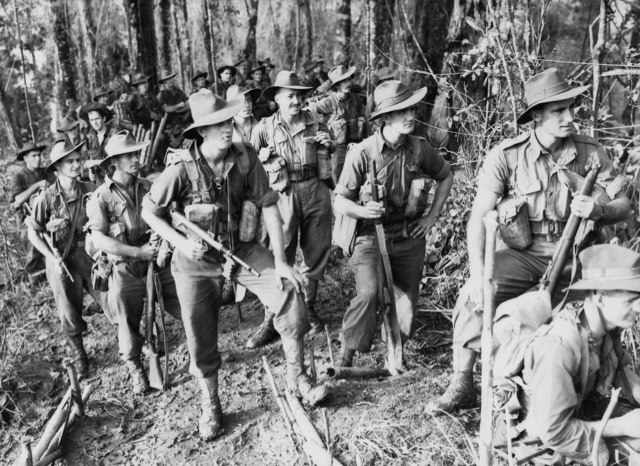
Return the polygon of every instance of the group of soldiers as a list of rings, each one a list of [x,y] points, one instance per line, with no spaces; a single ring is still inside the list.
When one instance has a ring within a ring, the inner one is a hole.
[[[333,66],[322,81],[323,59],[306,62],[302,81],[293,71],[280,71],[271,84],[269,59],[254,67],[248,65],[244,83],[236,66],[222,66],[213,85],[201,71],[193,75],[194,90],[188,97],[171,82],[174,75],[161,76],[159,96],[150,94],[148,77],[138,74],[132,81],[138,92],[124,99],[133,121],[145,124],[169,113],[162,172],[152,182],[141,175],[140,153],[150,142],[137,142],[129,131],[119,129],[102,91],[79,114],[92,128],[86,136],[80,135],[78,119],[67,118],[59,129],[64,136],[48,148],[49,162],[42,160],[46,145],[27,144],[16,156],[26,164],[16,176],[12,200],[15,210],[30,206],[25,222],[32,246],[27,272],[33,273],[40,252],[63,327],[83,377],[90,369],[82,338],[87,325],[82,316],[83,288],[91,294],[118,329],[119,353],[130,373],[133,393],[144,394],[150,387],[140,357],[144,341],[140,329],[149,263],[155,263],[167,312],[184,323],[191,372],[201,387],[200,437],[209,441],[222,433],[222,408],[218,394],[218,315],[226,279],[253,292],[264,305],[265,319],[246,346],[259,347],[279,334],[285,356],[287,387],[313,406],[328,396],[328,387],[310,376],[304,364],[304,336],[324,326],[316,296],[334,243],[343,247],[355,276],[356,295],[344,313],[341,334],[342,352],[337,364],[350,368],[357,353],[369,353],[378,327],[380,248],[375,235],[376,224],[382,224],[394,286],[395,307],[402,345],[412,337],[428,232],[436,225],[455,179],[449,163],[425,139],[414,135],[417,106],[426,95],[426,88],[412,90],[387,69],[378,72],[379,82],[370,100],[356,93],[356,67]],[[453,412],[476,405],[473,369],[482,330],[485,214],[497,208],[527,215],[522,222],[505,215],[503,221],[527,229],[527,242],[508,243],[496,253],[494,277],[497,305],[519,296],[539,283],[571,213],[597,226],[617,223],[630,213],[630,201],[606,151],[595,139],[573,133],[573,100],[587,89],[573,87],[553,68],[533,76],[524,86],[528,106],[518,119],[520,125],[532,123],[529,131],[498,144],[484,159],[468,229],[470,276],[454,309],[453,372],[450,386],[434,403],[439,410]],[[523,423],[518,435],[537,438],[556,455],[587,463],[597,423],[587,421],[580,410],[590,395],[599,393],[601,375],[630,384],[629,402],[640,401],[640,386],[619,346],[604,338],[617,329],[631,327],[640,313],[640,255],[618,246],[588,246],[593,236],[582,245],[581,272],[568,261],[552,304],[561,306],[527,344],[520,373],[524,389],[515,391],[522,408],[512,414]],[[611,421],[602,437],[640,439],[638,409]],[[582,179],[593,165],[601,165],[595,195],[577,194]],[[86,179],[82,168],[86,150],[105,175]],[[190,233],[202,230],[233,252],[235,260]],[[96,287],[91,275],[102,277],[109,285]],[[302,254],[302,263],[295,265],[298,246]]]

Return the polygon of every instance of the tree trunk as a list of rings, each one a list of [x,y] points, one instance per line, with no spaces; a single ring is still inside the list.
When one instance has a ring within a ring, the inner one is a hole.
[[[258,12],[259,0],[246,0],[245,3],[247,8],[248,18],[248,30],[245,43],[244,54],[249,63],[256,63],[256,33],[258,17]]]
[[[172,23],[172,16],[171,14],[172,0],[159,0],[159,12],[161,36],[160,59],[161,66],[164,71],[168,73],[172,70],[171,37]]]
[[[305,20],[306,34],[306,59],[310,59],[313,55],[313,27],[311,11],[311,0],[302,0],[301,4],[302,8],[302,12],[304,16]]]
[[[171,11],[173,30],[176,31],[175,38],[175,43],[177,54],[177,62],[179,75],[182,82],[182,88],[185,89],[190,80],[187,72],[185,75],[185,70],[183,64],[183,46],[182,48],[180,37],[177,31],[180,31],[179,26],[177,14],[177,9],[174,1],[171,1]],[[183,31],[187,29],[187,25],[185,23]]]
[[[207,70],[209,75],[216,84],[217,82],[217,75],[214,68],[213,59],[214,48],[213,41],[213,34],[210,17],[211,15],[209,0],[203,0],[203,8],[204,12],[203,19],[203,33],[204,43],[207,61]]]
[[[7,99],[4,90],[5,84],[0,74],[0,125],[7,139],[9,152],[15,152],[13,151],[23,144],[20,135],[20,133],[11,117],[11,113],[7,104]]]
[[[189,19],[187,5],[187,0],[182,0],[182,10],[184,23],[184,34],[186,57],[186,63],[189,63],[187,74],[186,82],[190,82],[194,71],[192,65],[193,62],[192,57],[191,41]],[[209,76],[210,79],[213,80],[213,76]]]
[[[154,88],[157,83],[157,74],[158,70],[157,57],[157,44],[155,30],[153,4],[153,0],[123,0],[126,12],[129,17],[129,21],[136,55],[131,58],[137,70],[151,76],[151,88]]]
[[[79,20],[83,46],[84,56],[89,84],[92,91],[96,86],[96,63],[95,59],[96,53],[96,48],[95,29],[91,13],[91,0],[77,0],[78,16]]]
[[[335,33],[336,47],[334,50],[334,63],[338,64],[343,62],[347,63],[349,60],[349,48],[351,40],[351,0],[337,0],[337,24]]]
[[[58,97],[58,102],[63,114],[69,110],[68,105],[68,99],[77,102],[78,97],[75,82],[74,75],[76,67],[75,57],[72,52],[70,39],[66,24],[64,6],[64,0],[52,0],[51,4],[54,21],[54,38],[58,53],[58,61],[60,65],[60,83]]]
[[[396,4],[396,0],[371,0],[371,15],[370,19],[371,41],[369,54],[373,71],[389,64],[390,49],[393,30],[393,18]]]

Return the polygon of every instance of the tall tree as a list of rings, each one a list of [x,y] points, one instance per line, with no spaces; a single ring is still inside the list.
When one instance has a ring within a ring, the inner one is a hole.
[[[306,48],[306,59],[310,59],[313,55],[313,29],[311,9],[311,0],[302,0],[301,2],[302,12],[304,16],[305,20],[305,32],[306,38],[305,42]]]
[[[69,32],[66,26],[66,18],[64,4],[64,0],[51,0],[51,5],[54,21],[54,38],[58,53],[58,62],[60,66],[60,81],[58,97],[59,105],[64,114],[68,111],[67,105],[67,101],[70,100],[77,102],[78,97],[75,82],[74,75],[76,67],[75,56],[72,51]]]
[[[171,41],[172,21],[172,0],[159,0],[159,12],[161,36],[160,59],[161,66],[164,71],[167,72],[171,71],[172,65]]]
[[[393,20],[396,4],[396,0],[368,0],[370,3],[370,22],[371,40],[369,54],[372,68],[375,70],[381,67],[389,64],[390,51],[393,28]]]
[[[259,0],[245,0],[248,16],[248,30],[244,50],[244,54],[250,63],[256,63],[256,33],[258,17],[258,12]]]
[[[336,46],[334,50],[334,62],[337,62],[338,60],[348,62],[348,58],[350,54],[348,49],[351,41],[351,0],[337,0],[337,18],[335,34]]]
[[[82,39],[83,49],[83,59],[86,65],[87,75],[91,89],[95,89],[96,85],[96,36],[95,38],[96,31],[91,13],[92,9],[91,0],[77,0],[78,15]]]
[[[4,90],[5,85],[1,76],[0,77],[0,124],[6,136],[10,152],[11,152],[19,146],[22,145],[22,140],[17,126],[11,116],[10,108],[8,105],[7,98]]]
[[[215,74],[214,63],[213,64],[215,51],[214,48],[213,33],[211,19],[212,13],[211,0],[203,0],[203,9],[204,13],[203,18],[203,34],[207,64],[207,69],[209,76],[211,76],[214,82],[217,82],[217,75]]]
[[[184,23],[184,29],[183,27],[185,45],[186,57],[186,62],[192,66],[188,68],[187,76],[184,82],[190,82],[194,71],[192,67],[193,60],[192,59],[191,38],[190,34],[188,10],[187,9],[187,0],[178,0],[182,2],[182,10]],[[208,76],[212,79],[213,79],[213,76]]]
[[[155,32],[155,20],[154,22],[153,0],[123,0],[128,17],[131,30],[132,48],[135,52],[135,56],[131,57],[136,69],[151,76],[152,84],[156,85],[158,68],[157,59],[157,44]]]
[[[185,73],[183,62],[183,57],[184,57],[182,44],[180,39],[180,35],[176,32],[180,30],[179,27],[177,12],[177,8],[175,2],[171,1],[171,13],[173,21],[173,28],[176,34],[174,34],[175,40],[175,44],[177,53],[177,57],[178,71],[183,84],[183,89],[190,80],[187,72],[185,76]],[[188,29],[186,24],[185,24],[184,30]]]

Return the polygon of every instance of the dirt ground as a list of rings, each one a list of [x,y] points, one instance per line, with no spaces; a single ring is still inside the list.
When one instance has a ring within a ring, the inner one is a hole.
[[[101,313],[86,317],[90,327],[85,341],[93,369],[89,380],[100,384],[88,403],[87,416],[75,424],[62,444],[64,454],[58,465],[307,465],[304,455],[293,447],[262,368],[261,357],[267,355],[279,384],[284,388],[284,363],[279,340],[257,350],[245,350],[244,343],[262,319],[261,305],[255,299],[243,302],[243,323],[239,319],[235,307],[224,307],[220,312],[220,347],[224,362],[220,372],[225,434],[213,442],[205,443],[198,439],[199,392],[188,370],[189,358],[181,323],[168,317],[171,383],[170,390],[137,397],[130,393],[128,375],[118,358],[116,329]],[[450,368],[450,324],[443,314],[428,312],[428,290],[422,289],[415,339],[406,349],[409,372],[397,378],[329,382],[332,397],[321,407],[306,409],[323,437],[322,407],[326,409],[330,422],[330,435],[336,457],[345,465],[429,464],[434,465],[468,464],[472,462],[469,446],[477,431],[478,410],[463,412],[456,419],[445,417],[436,418],[425,412],[426,403],[444,390]],[[50,292],[46,283],[33,294],[25,283],[18,283],[13,293],[4,293],[2,313],[11,313],[11,306],[24,309],[24,314],[7,329],[4,343],[16,357],[15,370],[2,386],[14,402],[12,418],[1,426],[0,449],[3,464],[12,463],[19,455],[21,442],[37,441],[47,420],[65,392],[67,383],[62,363],[67,354]],[[339,353],[338,335],[344,310],[353,294],[353,278],[346,268],[346,259],[337,258],[332,261],[320,291],[319,311],[329,324],[334,352]],[[321,379],[330,362],[325,335],[311,335],[306,341],[315,348],[315,362]],[[355,364],[383,367],[384,345],[378,339],[371,354],[356,356]],[[16,305],[23,299],[32,304],[24,307]]]

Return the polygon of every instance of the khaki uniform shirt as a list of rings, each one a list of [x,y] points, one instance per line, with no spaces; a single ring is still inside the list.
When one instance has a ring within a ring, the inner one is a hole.
[[[164,105],[173,106],[183,102],[187,102],[188,98],[182,90],[174,86],[173,86],[166,90],[160,91],[157,96],[157,100],[162,110]],[[190,120],[190,111],[184,112],[173,112],[168,114],[166,125],[167,130],[177,127],[187,127],[186,122]]]
[[[98,231],[127,245],[140,246],[149,241],[148,226],[141,216],[142,206],[142,200],[149,191],[151,184],[148,180],[135,177],[134,188],[135,195],[132,199],[124,188],[107,176],[104,183],[97,188],[87,203],[88,221],[85,229]],[[122,260],[126,258],[109,254],[109,259]]]
[[[131,96],[129,100],[129,109],[134,124],[143,124],[146,128],[150,126],[152,121],[157,120],[162,116],[163,111],[156,96],[149,92],[144,94],[136,93]]]
[[[615,171],[612,163],[604,148],[593,138],[580,135],[571,135],[565,139],[561,154],[556,162],[540,144],[532,131],[518,137],[504,141],[488,153],[479,177],[479,189],[486,189],[503,197],[521,197],[526,199],[530,221],[550,220],[555,221],[566,221],[570,214],[571,193],[579,191],[581,183],[575,177],[567,176],[567,170],[584,178],[594,164],[601,164],[601,168],[598,177],[598,183],[605,188],[615,177]]]
[[[104,152],[104,148],[110,137],[120,130],[112,124],[106,124],[106,131],[102,140],[102,141],[99,140],[98,133],[92,128],[87,135],[87,139],[86,148],[89,158],[95,160],[101,160],[106,157],[106,153]]]
[[[253,117],[250,118],[251,126],[250,133],[246,134],[238,124],[234,120],[233,125],[234,130],[233,135],[233,140],[244,143],[246,145],[251,145],[251,139],[253,132],[258,124],[258,121]]]
[[[346,143],[353,142],[358,142],[363,139],[358,136],[358,118],[365,119],[365,107],[359,97],[351,91],[344,100],[340,100],[334,92],[316,102],[308,105],[309,110],[322,115],[329,116],[329,119],[344,119],[346,122],[346,128],[347,134]]]
[[[49,178],[42,169],[35,172],[25,167],[23,167],[12,175],[11,188],[9,199],[9,203],[13,203],[18,195],[22,193],[38,182]],[[24,218],[21,208],[23,206],[17,206],[16,210],[19,214],[20,219]]]

